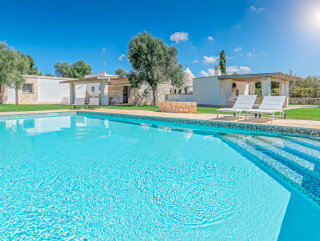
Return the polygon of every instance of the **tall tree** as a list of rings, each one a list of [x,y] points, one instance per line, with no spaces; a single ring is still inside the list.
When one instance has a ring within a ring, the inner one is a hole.
[[[77,78],[83,78],[85,74],[86,75],[91,74],[92,69],[91,66],[84,61],[82,60],[80,60],[70,65],[66,62],[60,63],[62,62],[58,62],[54,65],[55,71],[56,76],[60,77]]]
[[[226,74],[226,57],[225,52],[223,49],[220,53],[220,63],[219,63],[221,71],[222,74]]]
[[[127,76],[127,72],[121,68],[119,68],[115,70],[115,74],[121,76]]]
[[[29,61],[29,70],[27,72],[28,75],[42,75],[42,74],[35,65],[35,61],[33,59],[30,55],[24,55]]]
[[[83,75],[88,75],[92,73],[92,67],[84,61],[82,60],[76,62],[71,65],[72,77],[75,78],[82,78],[85,76]]]
[[[129,42],[129,46],[128,59],[132,66],[132,70],[128,75],[129,81],[133,87],[139,87],[143,83],[148,83],[152,89],[153,99],[153,105],[157,105],[157,97],[156,93],[159,84],[166,81],[171,81],[172,84],[176,86],[182,86],[183,77],[182,66],[178,63],[177,54],[177,49],[174,47],[169,47],[160,39],[156,38],[145,32],[142,34],[140,33]]]
[[[23,74],[27,74],[30,69],[30,62],[29,58],[17,51],[12,48],[8,48],[7,44],[3,42],[0,42],[0,84],[9,85],[13,85],[17,88],[21,88],[24,82]]]

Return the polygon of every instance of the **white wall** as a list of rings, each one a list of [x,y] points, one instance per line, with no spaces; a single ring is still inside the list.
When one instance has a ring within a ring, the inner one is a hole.
[[[58,104],[65,103],[68,99],[70,95],[69,86],[69,84],[60,84],[61,80],[48,78],[43,77],[38,79],[38,103],[56,103]]]
[[[224,79],[220,80],[220,100],[219,105],[223,106],[228,105],[229,101],[230,101],[230,97],[232,90],[232,80],[230,79]]]
[[[193,99],[193,95],[191,94],[180,94],[182,95],[176,94],[170,94],[168,95],[167,96],[167,100],[170,101],[185,102],[191,102],[195,101]]]
[[[78,84],[76,85],[75,86],[75,97],[78,98],[85,98],[86,96],[86,84]]]
[[[193,101],[197,102],[198,104],[205,105],[222,105],[221,102],[222,102],[220,98],[220,82],[217,76],[211,76],[209,77],[205,77],[197,78],[193,79]]]
[[[7,102],[9,104],[16,104],[16,91],[14,87],[13,88],[9,87],[5,87],[7,88],[7,99],[8,97]]]
[[[100,92],[99,87],[100,87],[100,83],[94,83],[90,84],[87,84],[86,86],[86,90],[90,97],[99,97]],[[92,91],[92,87],[94,87],[94,91]]]
[[[38,103],[49,103],[64,104],[69,103],[70,99],[70,89],[69,84],[60,84],[60,82],[64,80],[59,79],[55,79],[42,77],[38,79]],[[81,85],[77,85],[75,86],[76,92],[76,98],[85,98],[86,86],[87,85],[82,84]]]

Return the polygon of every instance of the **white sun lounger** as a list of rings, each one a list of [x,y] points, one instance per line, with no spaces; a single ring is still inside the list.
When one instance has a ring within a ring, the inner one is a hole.
[[[229,112],[238,113],[238,121],[240,120],[240,116],[242,111],[248,110],[252,109],[252,108],[257,97],[257,95],[239,95],[235,103],[232,108],[225,108],[217,109],[217,118],[218,120],[219,112]]]
[[[86,105],[89,107],[99,107],[100,106],[99,103],[99,98],[90,98],[89,101],[90,102]]]
[[[272,114],[272,119],[271,123],[272,123],[274,118],[274,114],[278,112],[285,118],[286,116],[284,112],[283,111],[283,107],[286,97],[287,96],[265,96],[259,108],[260,109],[253,109],[245,111],[248,113],[252,113],[259,114],[261,117],[261,114]]]
[[[73,104],[70,105],[73,106],[75,109],[78,105],[79,106],[83,107],[85,104],[85,98],[76,98]]]

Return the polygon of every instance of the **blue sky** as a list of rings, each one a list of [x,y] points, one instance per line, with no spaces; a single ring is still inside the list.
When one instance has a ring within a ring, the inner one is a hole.
[[[314,0],[214,0],[182,1],[178,0],[144,1],[127,1],[123,0],[113,1],[65,1],[31,1],[2,0],[0,6],[1,10],[0,19],[0,41],[6,41],[8,45],[24,53],[30,54],[35,60],[41,72],[54,74],[53,66],[57,61],[71,63],[83,59],[93,67],[93,72],[103,72],[103,60],[102,49],[106,48],[107,58],[107,72],[111,74],[119,67],[129,71],[130,65],[126,58],[128,43],[137,33],[145,31],[164,40],[166,44],[177,46],[180,63],[184,66],[188,63],[195,76],[202,76],[210,74],[210,69],[214,68],[221,49],[225,49],[227,56],[227,63],[229,72],[251,73],[268,72],[288,72],[289,68],[293,69],[295,74],[303,76],[320,74],[320,21],[316,18],[320,12],[320,1]]]

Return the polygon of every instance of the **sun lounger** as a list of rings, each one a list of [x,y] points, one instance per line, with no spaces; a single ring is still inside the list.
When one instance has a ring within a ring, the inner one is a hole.
[[[79,107],[81,107],[85,106],[85,98],[75,98],[75,100],[73,104],[70,105],[74,107],[74,108]]]
[[[245,111],[248,113],[253,113],[257,115],[258,114],[260,118],[262,114],[272,114],[272,119],[271,123],[273,122],[274,116],[275,113],[279,113],[286,118],[286,114],[283,111],[283,107],[286,97],[287,96],[265,96],[259,108],[257,109],[253,109]]]
[[[238,113],[238,121],[240,120],[240,116],[243,111],[252,109],[252,108],[257,97],[257,95],[239,95],[235,103],[232,108],[222,108],[217,110],[217,118],[218,120],[219,112],[229,112]]]
[[[111,105],[115,105],[119,103],[119,96],[114,96],[111,101]]]
[[[87,107],[99,107],[100,106],[99,103],[99,98],[90,98],[89,100],[89,104],[88,102]]]

